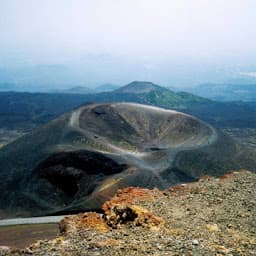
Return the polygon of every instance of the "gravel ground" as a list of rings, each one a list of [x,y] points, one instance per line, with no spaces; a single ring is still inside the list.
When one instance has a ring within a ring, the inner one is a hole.
[[[164,191],[153,190],[150,192],[152,197],[150,200],[142,199],[138,199],[135,204],[145,208],[157,216],[162,217],[166,223],[159,227],[137,226],[131,221],[113,228],[106,232],[101,232],[85,228],[75,232],[60,236],[56,239],[50,240],[39,241],[22,251],[12,251],[3,248],[0,255],[47,255],[51,256],[58,255],[62,256],[69,255],[99,255],[123,255],[175,255],[179,256],[186,255],[218,256],[223,255],[234,256],[243,255],[245,256],[256,255],[256,174],[245,171],[235,172],[220,179],[205,177],[198,182],[174,187]]]

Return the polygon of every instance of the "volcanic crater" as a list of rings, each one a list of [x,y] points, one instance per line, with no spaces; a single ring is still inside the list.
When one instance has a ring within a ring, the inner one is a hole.
[[[234,141],[209,125],[189,115],[174,111],[151,106],[129,103],[105,103],[103,104],[89,104],[65,114],[44,126],[21,138],[0,150],[0,184],[1,189],[0,202],[2,212],[6,212],[14,216],[26,216],[78,212],[82,210],[96,210],[120,188],[132,186],[167,188],[171,185],[184,182],[194,181],[205,175],[221,175],[231,169],[249,167],[241,160],[242,156],[240,148]]]

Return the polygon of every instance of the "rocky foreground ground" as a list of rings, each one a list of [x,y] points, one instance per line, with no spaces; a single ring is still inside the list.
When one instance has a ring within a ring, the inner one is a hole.
[[[90,213],[84,213],[67,217],[59,223],[61,235],[55,239],[47,241],[38,241],[22,251],[16,251],[6,248],[0,249],[0,255],[121,255],[231,255],[256,255],[256,174],[246,171],[240,171],[231,173],[219,178],[204,177],[197,182],[176,186],[164,191],[135,188],[131,187],[121,190],[109,201],[102,206],[104,214]]]

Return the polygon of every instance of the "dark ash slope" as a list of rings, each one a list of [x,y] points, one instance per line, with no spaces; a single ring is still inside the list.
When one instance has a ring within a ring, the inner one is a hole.
[[[25,216],[71,212],[82,210],[98,209],[104,201],[110,197],[119,188],[129,186],[155,187],[164,188],[173,184],[195,180],[204,175],[220,175],[231,169],[245,168],[252,169],[256,166],[254,159],[248,155],[241,147],[230,139],[203,122],[191,116],[179,112],[143,105],[128,103],[115,103],[111,104],[92,104],[84,106],[70,113],[65,114],[51,122],[1,149],[0,154],[0,198],[1,212],[10,216]]]

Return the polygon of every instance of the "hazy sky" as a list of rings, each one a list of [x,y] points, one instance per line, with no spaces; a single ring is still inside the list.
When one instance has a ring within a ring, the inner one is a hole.
[[[53,69],[56,74],[55,82],[63,80],[95,84],[103,82],[125,83],[131,80],[148,79],[171,85],[172,79],[187,75],[192,78],[198,76],[200,81],[204,79],[203,73],[219,72],[226,69],[243,74],[254,71],[256,52],[256,0],[250,0],[89,0],[0,0],[0,68],[4,71],[16,70],[16,73],[7,75],[7,80],[13,75],[17,81],[23,76],[22,69],[28,78],[34,75],[33,81],[37,79],[38,69],[48,74]],[[34,71],[28,72],[29,67]],[[63,77],[61,73],[66,73]]]

